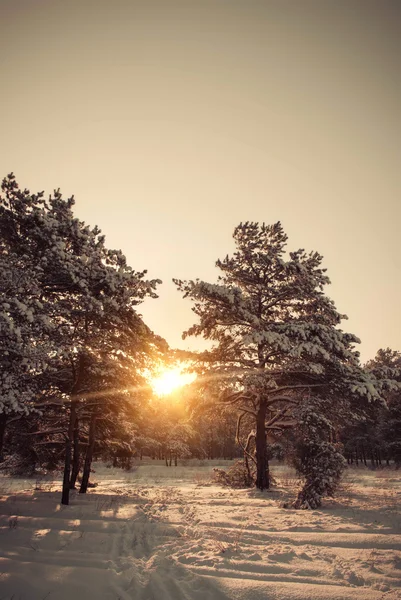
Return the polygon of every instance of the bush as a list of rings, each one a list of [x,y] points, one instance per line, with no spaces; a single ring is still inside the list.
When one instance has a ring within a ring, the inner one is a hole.
[[[346,463],[341,451],[342,447],[327,440],[330,436],[332,428],[331,423],[321,414],[314,411],[312,407],[304,408],[300,425],[300,437],[295,447],[295,453],[293,457],[293,462],[297,472],[303,475],[305,479],[304,485],[293,505],[294,508],[317,509],[321,504],[322,496],[333,496],[336,489],[340,482]]]
[[[275,443],[268,446],[268,459],[270,460],[275,458],[276,459],[280,462],[284,461],[285,457],[285,453],[284,449],[282,445],[278,443]]]
[[[342,474],[346,464],[345,460],[338,448],[334,444],[327,442],[320,442],[322,443],[308,446],[303,458],[302,464],[299,470],[305,477],[305,483],[296,500],[293,505],[296,508],[309,508],[314,509],[320,507],[322,496],[328,496],[332,497],[340,482]]]
[[[213,469],[213,482],[225,486],[236,488],[246,488],[253,487],[254,483],[254,478],[252,472],[249,473],[243,460],[236,460],[232,466],[227,470],[216,468]]]

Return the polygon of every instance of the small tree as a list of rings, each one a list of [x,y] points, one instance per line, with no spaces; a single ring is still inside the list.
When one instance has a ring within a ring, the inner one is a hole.
[[[217,261],[216,265],[222,273],[217,284],[195,281],[174,280],[179,290],[194,301],[193,310],[200,320],[182,335],[201,335],[214,343],[213,349],[203,353],[202,360],[209,365],[209,375],[214,374],[213,383],[221,388],[221,401],[236,407],[241,420],[246,415],[252,415],[255,430],[249,434],[254,437],[257,464],[256,485],[261,490],[269,488],[269,471],[267,445],[268,435],[299,426],[300,411],[310,395],[317,392],[334,406],[338,416],[346,415],[351,411],[354,400],[368,401],[378,396],[375,386],[359,364],[359,356],[352,346],[360,341],[353,335],[344,332],[337,327],[345,316],[338,313],[332,300],[324,294],[324,288],[330,281],[321,265],[322,257],[316,252],[306,253],[303,249],[284,255],[287,239],[280,222],[270,226],[246,222],[234,229],[236,251],[233,256]]]
[[[296,508],[309,508],[314,509],[320,506],[322,496],[333,496],[337,486],[340,481],[346,462],[341,451],[341,445],[333,441],[334,435],[333,421],[330,408],[324,400],[318,397],[311,397],[308,402],[301,405],[297,417],[297,422],[295,452],[293,459],[294,465],[299,473],[303,475],[305,479],[304,485],[293,505]]]

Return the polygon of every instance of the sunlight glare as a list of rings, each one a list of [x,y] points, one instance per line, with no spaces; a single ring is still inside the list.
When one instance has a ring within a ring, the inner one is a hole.
[[[182,369],[179,367],[172,369],[167,369],[159,375],[151,380],[151,385],[155,393],[160,396],[168,395],[177,389],[194,381],[197,375],[193,373],[181,373]]]

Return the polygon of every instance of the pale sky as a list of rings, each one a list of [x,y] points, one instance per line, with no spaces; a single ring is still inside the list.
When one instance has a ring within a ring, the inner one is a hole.
[[[174,347],[202,347],[198,341],[182,342],[180,333],[194,322],[194,316],[171,282],[171,278],[215,280],[218,273],[213,263],[233,251],[232,231],[240,221],[281,222],[289,237],[289,249],[319,250],[333,284],[326,289],[340,311],[350,316],[341,326],[360,337],[362,361],[372,358],[381,346],[401,350],[401,256],[399,235],[401,222],[401,2],[397,0],[181,0],[0,0],[1,141],[0,148],[0,177],[13,170],[21,187],[49,192],[59,187],[65,196],[76,195],[76,216],[105,232],[108,247],[121,248],[133,269],[148,269],[149,277],[163,279],[159,300],[148,300],[140,309],[147,323]]]

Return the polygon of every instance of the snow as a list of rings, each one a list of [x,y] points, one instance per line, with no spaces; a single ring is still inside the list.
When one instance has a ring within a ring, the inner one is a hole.
[[[401,495],[401,474],[394,471],[349,470],[337,498],[324,502],[324,508],[313,511],[299,511],[283,508],[283,504],[295,494],[296,476],[288,467],[273,466],[277,484],[270,492],[225,489],[209,483],[213,462],[202,464],[191,460],[187,466],[166,467],[157,461],[148,461],[129,473],[96,463],[94,478],[100,483],[85,496],[73,492],[70,506],[60,506],[60,482],[45,478],[40,481],[0,478],[0,599],[5,600],[209,600],[296,600],[300,599],[331,600],[393,600],[401,598],[401,520],[399,510]]]

